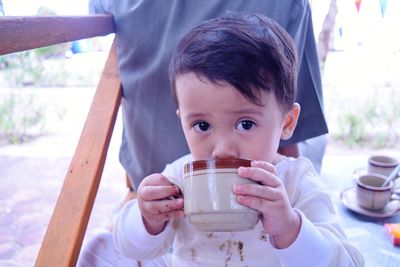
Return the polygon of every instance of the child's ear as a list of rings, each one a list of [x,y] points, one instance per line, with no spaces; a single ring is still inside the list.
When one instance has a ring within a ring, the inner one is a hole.
[[[293,108],[288,112],[285,115],[284,123],[282,131],[281,138],[282,140],[286,140],[290,138],[292,135],[297,124],[300,112],[300,106],[298,103],[294,103]]]
[[[178,108],[176,111],[176,114],[179,119],[180,117],[180,112]]]

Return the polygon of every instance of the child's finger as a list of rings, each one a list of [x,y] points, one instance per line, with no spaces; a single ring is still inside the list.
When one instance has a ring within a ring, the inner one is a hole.
[[[172,183],[164,176],[162,174],[156,173],[157,174],[152,174],[148,176],[142,181],[142,185],[144,186],[155,185],[153,186],[160,185],[172,185]]]
[[[155,207],[159,213],[165,213],[170,212],[175,210],[179,210],[183,209],[184,202],[182,198],[178,198],[180,199],[176,199],[170,200],[171,199],[161,201],[157,201]]]
[[[179,187],[175,185],[159,186],[155,186],[147,185],[149,186],[145,186],[141,187],[141,189],[138,193],[140,198],[146,201],[160,200],[168,198],[172,196],[177,196],[180,192],[180,191]]]
[[[254,160],[251,163],[251,165],[252,167],[256,167],[261,168],[271,173],[276,174],[276,169],[274,165],[270,163],[265,161],[260,161]]]
[[[164,213],[160,213],[156,215],[157,219],[161,221],[168,221],[168,220],[180,218],[184,216],[184,212],[181,210],[175,210],[173,211]]]
[[[247,207],[257,210],[261,212],[262,212],[266,205],[262,199],[257,197],[249,196],[239,195],[236,197],[236,201],[240,204]]]
[[[238,203],[244,206],[257,210],[263,214],[271,214],[276,212],[277,210],[280,214],[284,210],[284,206],[285,206],[283,201],[273,201],[254,196],[242,195],[238,195],[236,199]]]
[[[172,200],[168,199],[159,201],[144,201],[142,204],[143,209],[147,212],[153,214],[165,213],[170,212],[175,210],[179,210],[183,209],[183,200],[184,199],[180,198],[178,199],[174,199]]]
[[[183,207],[183,199],[178,199],[176,200],[155,201],[149,202],[144,202],[142,206],[142,213],[145,218],[150,219],[156,221],[166,221],[173,218],[178,218],[184,216]]]
[[[243,178],[248,178],[252,180],[261,184],[273,187],[277,187],[281,185],[281,181],[277,178],[275,174],[268,171],[262,168],[258,167],[239,167],[238,172],[239,176]]]
[[[239,185],[235,185],[233,191],[235,194],[242,195],[258,197],[267,200],[272,201],[276,201],[284,198],[284,196],[279,188],[275,188],[258,184],[243,184]]]

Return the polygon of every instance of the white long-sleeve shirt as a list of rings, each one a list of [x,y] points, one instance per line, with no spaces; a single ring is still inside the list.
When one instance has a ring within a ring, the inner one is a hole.
[[[253,230],[237,232],[201,232],[189,223],[188,219],[184,218],[168,222],[163,232],[157,235],[152,235],[148,233],[143,223],[142,217],[136,201],[129,202],[121,212],[115,224],[113,232],[115,246],[124,255],[130,258],[148,260],[158,257],[168,253],[172,253],[172,266],[294,266],[298,267],[335,266],[364,266],[363,258],[357,249],[347,242],[344,233],[337,222],[334,207],[328,193],[324,190],[321,179],[314,170],[310,161],[304,158],[295,159],[291,158],[285,158],[276,165],[277,175],[284,183],[291,206],[300,214],[302,223],[300,231],[297,238],[292,245],[284,249],[277,249],[265,233],[260,221]],[[175,177],[178,182],[182,182],[184,163],[191,161],[191,156],[187,155],[166,166],[163,175]]]

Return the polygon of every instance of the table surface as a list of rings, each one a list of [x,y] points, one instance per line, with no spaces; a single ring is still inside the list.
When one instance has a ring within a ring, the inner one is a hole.
[[[400,246],[394,246],[391,241],[390,237],[384,227],[384,223],[400,223],[400,212],[395,213],[393,216],[382,218],[375,218],[356,213],[348,209],[342,202],[340,196],[343,191],[354,186],[353,171],[366,165],[368,155],[363,156],[353,155],[340,155],[330,156],[324,158],[323,167],[321,175],[326,182],[329,189],[338,214],[340,223],[346,234],[349,241],[354,245],[359,248],[365,258],[366,263],[365,266],[370,267],[382,266],[389,267],[400,267]],[[396,183],[400,183],[399,179]]]

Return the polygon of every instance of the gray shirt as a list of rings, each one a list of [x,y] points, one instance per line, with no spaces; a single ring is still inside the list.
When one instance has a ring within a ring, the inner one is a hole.
[[[280,144],[283,146],[301,141],[327,133],[327,127],[323,112],[321,79],[309,5],[307,0],[126,0],[122,1],[104,0],[91,0],[90,7],[92,13],[111,13],[114,17],[115,22],[120,75],[123,88],[122,110],[123,114],[123,134],[120,152],[120,160],[136,188],[144,177],[152,173],[161,172],[166,164],[188,153],[188,148],[178,119],[175,112],[177,108],[170,93],[168,77],[168,64],[173,50],[184,34],[204,20],[216,17],[229,10],[246,13],[261,13],[272,18],[285,28],[295,40],[299,55],[299,71],[297,101],[302,107],[298,125],[291,139]]]

